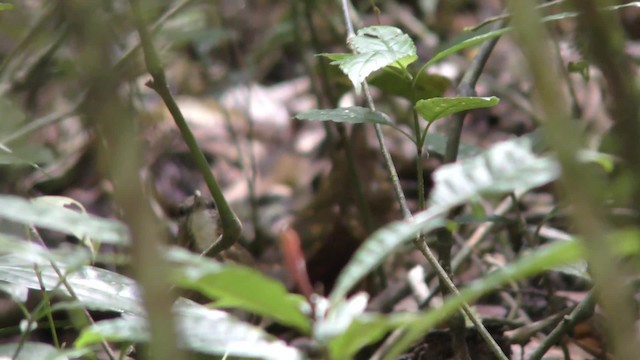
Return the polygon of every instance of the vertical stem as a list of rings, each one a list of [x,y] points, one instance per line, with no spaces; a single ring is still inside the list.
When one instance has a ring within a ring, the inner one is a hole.
[[[147,313],[150,332],[149,352],[152,359],[181,359],[182,355],[176,344],[177,335],[172,312],[172,299],[170,295],[168,279],[169,275],[168,266],[160,251],[160,246],[164,241],[164,233],[144,194],[140,177],[140,161],[141,157],[137,127],[131,112],[131,106],[120,97],[122,86],[118,76],[114,72],[109,70],[113,60],[113,41],[105,16],[97,6],[98,2],[60,2],[73,27],[72,33],[78,41],[79,51],[78,62],[83,81],[89,89],[82,110],[90,124],[94,126],[103,141],[99,142],[100,152],[100,159],[114,187],[114,198],[132,234],[132,270],[141,288],[142,301]],[[96,17],[87,15],[98,13]]]
[[[374,127],[386,168],[389,172],[393,187],[405,219],[412,219],[413,217],[408,207],[406,199],[402,190],[396,170],[390,155],[385,145],[383,133],[379,124],[374,124]],[[414,239],[414,244],[422,253],[438,275],[445,288],[452,293],[458,295],[458,290],[448,274],[442,267],[422,237],[419,236]],[[498,359],[507,360],[506,356],[484,326],[478,317],[471,309],[468,304],[464,303],[460,306],[474,325],[491,350]],[[348,0],[342,0],[342,6],[348,33],[347,36],[347,43],[349,46],[349,40],[355,35],[349,14]],[[369,109],[375,112],[375,106],[366,79],[362,84],[363,91],[365,95]],[[420,138],[418,133],[416,139]],[[479,72],[475,78],[479,77]]]
[[[230,247],[240,238],[242,231],[242,226],[238,218],[227,202],[221,189],[211,171],[208,163],[176,102],[170,92],[166,79],[163,67],[145,23],[140,7],[139,0],[130,0],[136,25],[140,38],[147,69],[154,80],[147,84],[160,96],[171,114],[187,146],[198,169],[202,175],[213,198],[220,215],[223,231],[221,239],[213,243],[211,247],[204,252],[209,256],[213,256]]]
[[[608,185],[587,166],[578,162],[575,155],[581,147],[580,131],[577,123],[572,121],[564,94],[557,82],[560,77],[556,68],[557,64],[549,55],[550,51],[545,45],[548,37],[532,1],[510,0],[509,5],[512,10],[514,27],[534,80],[534,88],[538,97],[544,118],[542,122],[545,137],[551,147],[555,149],[562,168],[561,184],[564,196],[572,206],[573,222],[581,235],[592,274],[597,298],[608,316],[607,324],[612,345],[616,357],[622,359],[635,359],[640,352],[640,342],[637,335],[635,302],[630,288],[626,285],[628,276],[619,260],[613,252],[610,233],[611,226],[607,221],[600,199],[603,191]],[[597,18],[604,12],[597,10],[593,1],[584,0],[577,3],[580,9]],[[632,122],[628,130],[636,129],[638,122],[637,112],[633,112],[618,120]],[[633,99],[625,97],[625,101],[620,104],[626,109],[633,109],[637,107],[637,97]],[[597,21],[590,24],[595,27],[594,32],[608,34],[608,27]],[[618,81],[627,85],[627,80],[620,78],[614,68],[611,81]],[[611,45],[606,42],[596,44],[599,51],[605,51]],[[616,137],[626,146],[630,146],[625,135]],[[636,146],[635,150],[637,156],[637,137],[635,137]],[[611,59],[606,61],[620,61]],[[626,77],[631,78],[627,72]],[[625,89],[622,94],[627,94]],[[634,185],[638,183],[636,178]]]

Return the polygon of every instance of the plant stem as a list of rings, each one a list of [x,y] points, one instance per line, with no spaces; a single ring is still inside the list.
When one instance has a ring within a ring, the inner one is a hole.
[[[404,218],[410,221],[413,217],[408,207],[406,199],[402,190],[396,170],[390,155],[385,145],[383,133],[379,124],[374,124],[374,127],[384,161],[386,167],[389,173]],[[459,292],[445,270],[440,265],[436,257],[431,251],[422,237],[418,236],[414,241],[414,243],[427,259],[427,260],[433,267],[446,288],[452,293],[458,295]],[[487,343],[496,356],[500,359],[504,360],[508,360],[502,351],[499,346],[491,336],[475,313],[471,309],[465,302],[462,306],[463,310],[475,325],[479,333]],[[349,13],[348,0],[342,0],[342,5],[347,31],[347,45],[349,41],[355,34]],[[375,112],[375,106],[366,79],[362,84],[363,91],[365,95],[369,109]]]
[[[572,330],[577,323],[587,319],[593,315],[596,301],[591,291],[583,301],[575,307],[569,316],[565,317],[552,331],[532,354],[529,358],[529,360],[540,360],[551,347],[559,342],[562,336]]]
[[[113,183],[115,201],[131,233],[132,271],[141,288],[141,298],[147,314],[150,338],[149,345],[151,359],[182,359],[182,353],[178,350],[176,342],[177,337],[172,308],[172,299],[169,288],[169,268],[160,251],[160,245],[165,241],[163,229],[144,195],[140,177],[140,153],[138,131],[131,111],[132,105],[124,102],[120,95],[122,88],[121,79],[111,66],[114,62],[112,33],[105,16],[87,16],[96,13],[97,2],[80,2],[59,2],[72,27],[71,34],[78,40],[79,48],[78,59],[80,78],[89,88],[82,110],[86,118],[98,133],[101,141],[98,141],[99,157],[109,180]],[[135,15],[141,20],[141,11],[138,3],[134,1]]]
[[[181,133],[183,138],[189,149],[196,166],[202,175],[212,196],[220,215],[223,231],[222,237],[204,252],[208,256],[214,256],[229,248],[240,238],[242,231],[242,226],[238,218],[226,201],[221,189],[211,171],[208,163],[197,143],[195,138],[184,118],[168,87],[163,67],[150,35],[147,29],[137,0],[131,0],[135,20],[144,54],[146,67],[153,80],[148,83],[149,87],[156,91],[167,107]]]
[[[635,359],[640,352],[640,342],[637,335],[635,301],[625,279],[629,276],[613,249],[610,241],[604,241],[611,237],[611,228],[600,200],[608,184],[589,167],[576,159],[576,154],[582,146],[581,132],[571,116],[565,96],[557,82],[561,79],[556,68],[557,64],[549,55],[548,36],[531,1],[509,0],[509,5],[512,10],[515,31],[534,80],[534,89],[538,97],[543,116],[542,126],[549,145],[555,150],[562,169],[561,184],[563,194],[572,207],[574,225],[578,229],[585,247],[587,260],[590,266],[598,299],[608,316],[608,328],[614,354],[619,359]],[[633,158],[637,156],[637,138],[635,130],[638,126],[637,97],[628,99],[626,89],[619,89],[623,95],[618,111],[633,110],[617,119],[622,124],[631,123],[626,135],[619,135],[615,140],[620,140],[624,148],[631,149],[629,140],[633,139],[635,146]],[[616,32],[600,19],[604,12],[598,11],[595,2],[584,0],[574,4],[590,15],[580,20],[588,37],[595,36],[592,40]],[[591,44],[592,51],[599,52],[598,58],[606,63],[622,61],[615,53],[609,53],[610,47],[622,44],[618,38],[614,41],[605,37],[603,41]],[[617,73],[625,68],[616,65],[617,70],[609,68],[613,82],[618,80],[625,84],[634,79],[627,73]],[[610,82],[609,87],[614,92],[615,84]],[[607,61],[599,56],[611,57]],[[629,163],[633,168],[640,165]],[[604,78],[609,74],[603,71]],[[598,34],[590,34],[591,30]]]

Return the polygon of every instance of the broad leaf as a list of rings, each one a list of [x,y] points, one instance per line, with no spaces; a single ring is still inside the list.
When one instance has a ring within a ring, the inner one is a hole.
[[[433,132],[430,132],[426,135],[424,144],[426,145],[429,152],[434,152],[439,154],[444,155],[446,151],[447,136],[445,135]],[[482,148],[477,147],[463,142],[459,143],[458,155],[458,159],[465,159],[479,154],[482,152]]]
[[[23,224],[31,225],[83,237],[88,237],[101,242],[115,244],[127,244],[129,240],[129,232],[125,225],[115,220],[102,218],[79,212],[53,204],[39,201],[35,202],[16,196],[2,195],[0,199],[0,217]]]
[[[435,98],[427,99],[418,101],[415,106],[416,111],[428,122],[432,122],[455,113],[474,109],[491,107],[497,105],[500,100],[496,97],[437,97]]]
[[[557,179],[560,173],[560,169],[556,161],[549,157],[536,156],[531,150],[531,142],[527,139],[516,139],[496,144],[482,154],[459,162],[442,166],[434,172],[433,179],[435,184],[428,202],[428,207],[438,206],[450,208],[463,203],[483,193],[506,193],[514,191],[524,191],[547,183]]]
[[[185,299],[179,299],[173,307],[177,322],[180,345],[184,349],[205,354],[222,356],[245,357],[267,359],[301,359],[302,355],[297,349],[288,346],[283,342],[276,339],[258,327],[245,323],[222,311],[214,310]],[[105,340],[109,341],[143,343],[149,340],[148,326],[144,317],[127,315],[118,319],[101,321],[83,331],[74,344],[78,349]]]
[[[332,64],[337,65],[349,78],[358,92],[363,81],[372,73],[389,65],[396,66],[403,68],[417,59],[416,50],[415,46],[410,37],[397,28],[389,26],[372,26],[358,30],[357,36],[353,37],[350,41],[352,47],[356,54],[345,56],[341,54],[337,57],[333,56]],[[320,54],[326,56],[328,54]]]
[[[138,289],[133,280],[122,275],[103,269],[91,266],[83,266],[68,274],[64,266],[59,266],[62,274],[66,276],[66,281],[73,290],[81,303],[89,309],[100,310],[106,310],[136,314],[141,314],[143,310],[139,301]],[[0,280],[34,289],[41,289],[36,276],[33,263],[10,255],[0,256]],[[68,295],[68,293],[59,276],[49,264],[43,263],[38,266],[44,286],[48,290],[57,290]]]
[[[452,208],[487,192],[501,192],[524,191],[554,180],[559,176],[559,166],[552,158],[534,156],[529,139],[517,139],[496,144],[480,155],[455,163],[441,166],[433,175],[434,185],[426,210],[415,215],[412,221],[399,221],[392,223],[373,233],[356,252],[339,276],[330,297],[332,303],[336,303],[344,298],[354,285],[379,264],[400,245],[422,233],[426,233],[443,225],[445,214]]]
[[[302,310],[308,305],[302,296],[290,294],[281,283],[247,267],[232,265],[222,265],[210,260],[189,253],[181,249],[174,248],[167,253],[168,257],[177,266],[173,266],[173,280],[176,285],[183,288],[197,291],[216,301],[216,305],[220,307],[232,307],[247,310],[273,319],[283,324],[291,326],[303,332],[310,332],[310,323]]]
[[[64,360],[69,359],[63,350],[58,349],[51,345],[45,343],[35,342],[29,342],[24,343],[22,346],[18,356],[14,359],[13,357],[18,346],[18,342],[0,345],[0,359],[32,360],[36,359],[41,360]]]
[[[84,265],[90,264],[91,259],[91,255],[85,247],[68,245],[52,249],[47,249],[28,240],[5,234],[0,233],[0,255],[12,255],[12,258],[21,260],[32,264],[48,264],[49,260],[72,269]]]
[[[396,341],[384,359],[394,359],[427,332],[456,312],[463,303],[467,303],[477,299],[487,293],[506,284],[533,276],[547,270],[564,265],[573,263],[583,258],[583,249],[577,241],[562,241],[541,247],[529,255],[485,277],[475,281],[464,288],[459,296],[445,298],[444,304],[438,308],[430,310],[423,315],[416,318],[411,324],[406,327],[402,337]]]
[[[451,85],[451,81],[447,78],[443,76],[431,74],[422,74],[414,85],[412,79],[388,68],[382,70],[371,75],[369,79],[369,84],[377,87],[382,90],[385,94],[400,96],[411,101],[415,101],[415,99],[426,99],[443,96],[447,88]]]

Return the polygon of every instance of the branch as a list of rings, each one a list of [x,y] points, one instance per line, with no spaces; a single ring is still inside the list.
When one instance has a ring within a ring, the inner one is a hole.
[[[169,89],[162,64],[152,41],[141,12],[138,0],[131,0],[134,18],[141,42],[144,54],[146,67],[153,79],[146,84],[160,96],[171,114],[187,146],[198,169],[202,175],[212,196],[220,215],[223,230],[223,234],[219,241],[214,242],[210,248],[204,253],[208,256],[214,256],[231,247],[240,238],[242,231],[242,226],[238,218],[228,204],[217,181],[211,172],[209,165],[196,140]]]

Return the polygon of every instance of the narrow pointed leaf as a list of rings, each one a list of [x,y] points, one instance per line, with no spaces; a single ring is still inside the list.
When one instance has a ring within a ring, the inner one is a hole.
[[[435,98],[427,99],[418,101],[415,106],[416,111],[428,122],[432,122],[455,113],[474,109],[491,107],[497,105],[500,100],[496,97],[437,97]]]
[[[173,281],[177,286],[187,289],[195,290],[214,300],[219,307],[230,307],[244,309],[273,319],[281,323],[295,328],[308,334],[311,326],[309,320],[302,311],[307,304],[303,296],[288,293],[283,284],[260,273],[250,268],[236,265],[224,265],[189,253],[181,249],[174,248],[166,254],[174,264],[173,269]]]
[[[437,62],[448,56],[466,48],[478,45],[490,39],[501,36],[506,33],[510,32],[513,29],[509,28],[504,28],[492,31],[473,36],[470,37],[465,39],[464,40],[454,44],[438,53],[433,57],[426,63],[425,67]]]
[[[360,123],[375,123],[383,125],[387,125],[398,129],[397,125],[391,121],[387,115],[378,111],[373,111],[367,108],[361,107],[345,107],[347,108],[327,109],[318,109],[299,113],[294,117],[299,120],[316,121],[332,121],[336,122],[357,124]]]
[[[509,283],[530,277],[550,269],[579,261],[583,256],[583,250],[579,242],[573,241],[560,241],[541,247],[527,256],[487,276],[472,283],[464,288],[458,296],[446,298],[443,305],[426,313],[412,321],[405,329],[404,335],[395,343],[384,359],[394,359],[427,332],[456,312],[462,304],[475,300],[493,290]]]
[[[432,214],[429,219],[420,224],[412,223],[401,221],[395,222],[375,232],[365,240],[364,244],[358,249],[349,262],[341,272],[337,279],[330,296],[330,301],[334,304],[343,299],[346,294],[362,279],[370,272],[378,266],[386,257],[394,252],[399,246],[422,232],[428,232],[442,226],[444,222],[443,213]]]

